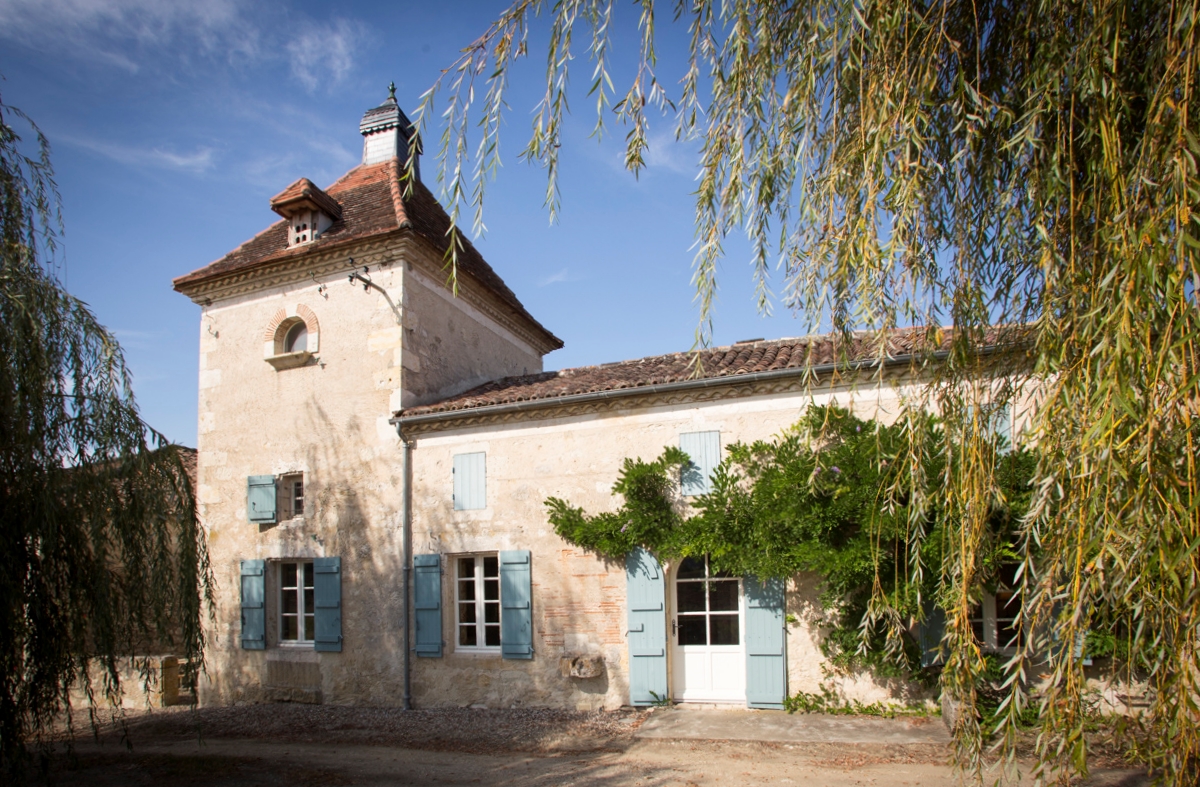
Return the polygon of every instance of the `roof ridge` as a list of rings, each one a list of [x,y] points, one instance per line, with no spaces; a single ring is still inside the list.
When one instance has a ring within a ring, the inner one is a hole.
[[[407,212],[407,207],[404,202],[400,186],[400,176],[397,157],[393,157],[387,161],[390,173],[389,182],[394,209],[396,215],[397,227],[402,227],[411,224]]]

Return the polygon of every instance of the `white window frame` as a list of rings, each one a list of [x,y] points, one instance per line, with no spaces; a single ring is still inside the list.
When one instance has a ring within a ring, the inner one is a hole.
[[[315,579],[314,560],[283,560],[276,563],[278,618],[278,641],[281,646],[313,646],[315,639]],[[294,613],[284,613],[284,594],[289,591],[296,592],[298,610]],[[290,587],[284,587],[284,571],[286,566],[297,566],[297,585]],[[296,618],[298,639],[285,639],[285,618]],[[307,618],[313,621],[313,637],[305,638],[305,623]],[[313,607],[309,610],[304,593],[312,589],[313,597]],[[305,579],[313,581],[313,585],[307,587],[304,583]],[[305,577],[305,566],[308,566],[308,577]]]
[[[277,508],[276,519],[280,521],[303,517],[304,511],[305,477],[303,472],[281,474],[277,480]],[[299,495],[297,496],[296,485],[299,485]]]
[[[454,601],[453,613],[454,627],[454,648],[456,652],[473,653],[500,653],[502,649],[502,627],[501,622],[502,610],[500,564],[498,551],[472,554],[459,554],[451,556],[453,563]],[[476,645],[461,645],[461,630],[472,626],[475,630]],[[466,578],[460,577],[461,563],[467,560],[474,560],[474,577]],[[461,622],[461,608],[466,605],[474,605],[474,622]],[[485,561],[489,557],[497,563],[495,577],[488,577],[484,575]],[[469,581],[474,585],[474,600],[461,598],[463,583]],[[486,628],[494,625],[497,635],[496,645],[481,644],[486,642]],[[488,599],[486,595],[487,580],[495,580],[495,599]],[[495,623],[486,621],[486,610],[488,604],[493,604],[496,612]]]
[[[1001,643],[999,631],[1001,622],[1011,622],[1010,628],[1015,628],[1017,617],[999,617],[999,605],[997,595],[991,592],[985,592],[979,605],[972,609],[970,620],[973,630],[976,624],[981,625],[983,636],[981,644],[985,651],[993,652],[1008,656],[1015,655],[1018,649],[1018,643],[1011,640]],[[1004,593],[1015,599],[1018,595],[1015,590],[1005,590]]]

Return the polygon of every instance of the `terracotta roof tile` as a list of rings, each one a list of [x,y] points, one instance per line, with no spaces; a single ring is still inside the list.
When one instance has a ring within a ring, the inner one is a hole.
[[[328,248],[409,228],[443,253],[448,245],[449,216],[424,184],[417,182],[410,197],[403,198],[404,186],[399,182],[400,166],[396,158],[383,163],[356,167],[322,192],[341,205],[341,217],[314,242],[289,249],[287,245],[287,221],[279,221],[213,263],[174,280],[175,290],[183,291],[202,281],[293,257],[298,258],[316,249]],[[562,342],[533,318],[468,239],[460,235],[462,246],[458,256],[459,271],[475,279],[544,333],[553,346],[561,348]],[[299,195],[307,179],[301,179],[277,196],[275,201],[294,191]]]
[[[289,208],[300,209],[311,206],[321,210],[334,219],[341,218],[341,205],[307,178],[300,178],[270,200],[271,209],[288,219],[295,212]]]
[[[494,405],[553,399],[580,394],[645,387],[694,379],[716,379],[767,371],[793,369],[842,361],[864,360],[880,356],[879,333],[854,334],[848,345],[834,334],[736,344],[699,351],[698,357],[703,371],[698,378],[693,376],[694,354],[686,352],[500,379],[436,403],[404,409],[403,416],[445,413]],[[932,338],[924,328],[893,330],[887,335],[885,352],[890,357],[940,349],[948,346],[948,335],[936,330]]]

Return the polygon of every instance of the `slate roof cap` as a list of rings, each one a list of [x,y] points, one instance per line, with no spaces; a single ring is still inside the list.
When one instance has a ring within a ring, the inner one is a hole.
[[[407,139],[412,130],[410,121],[399,107],[395,95],[395,86],[393,82],[389,87],[389,96],[383,103],[366,111],[360,123],[360,131],[363,135],[395,127],[400,128]]]

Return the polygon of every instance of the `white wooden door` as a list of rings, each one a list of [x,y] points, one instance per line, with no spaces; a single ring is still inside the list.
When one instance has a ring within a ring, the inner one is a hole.
[[[678,701],[724,703],[744,703],[746,698],[743,591],[741,578],[711,573],[707,558],[685,558],[674,574],[672,598],[672,675],[673,697]]]

